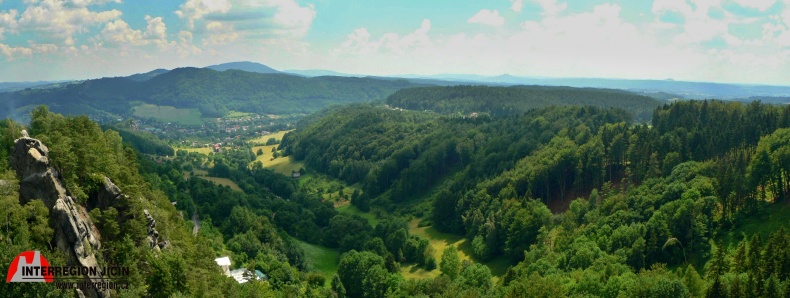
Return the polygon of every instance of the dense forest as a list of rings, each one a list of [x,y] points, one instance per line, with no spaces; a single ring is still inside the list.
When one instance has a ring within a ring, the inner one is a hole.
[[[769,208],[783,202],[789,189],[785,158],[790,132],[790,108],[763,104],[710,101],[686,101],[663,105],[654,110],[651,124],[633,124],[626,113],[591,107],[550,107],[516,116],[464,118],[359,105],[340,108],[317,119],[305,118],[305,125],[282,140],[285,151],[315,169],[352,184],[358,182],[366,192],[351,203],[380,213],[425,216],[439,230],[466,236],[472,244],[473,254],[482,261],[505,255],[515,265],[502,280],[501,287],[466,290],[494,295],[541,291],[548,295],[651,296],[670,293],[681,296],[722,295],[737,297],[750,293],[770,297],[787,289],[781,263],[789,261],[779,249],[788,238],[782,228],[759,235],[731,235],[743,222],[758,218]],[[425,284],[406,282],[412,294],[436,295],[435,280]]]
[[[276,152],[305,163],[301,173],[312,177],[311,184],[326,178],[354,188],[343,194],[344,187],[308,184],[265,168],[248,143],[207,155],[178,149],[174,156],[156,136],[96,125],[85,116],[63,117],[41,107],[34,109],[27,131],[50,148],[49,156],[70,193],[86,210],[102,236],[101,263],[130,266],[132,289],[117,291],[118,296],[297,297],[701,297],[786,296],[790,291],[790,236],[782,220],[790,188],[790,107],[717,101],[681,101],[656,106],[649,123],[635,122],[632,110],[614,109],[608,104],[531,107],[520,113],[482,113],[474,117],[355,104],[329,108],[304,118],[293,132],[286,134]],[[16,179],[8,167],[11,145],[25,127],[8,119],[0,122],[0,176],[3,180],[0,214],[8,228],[0,229],[0,262],[9,264],[19,250],[38,249],[53,262],[64,262],[66,257],[50,244],[53,232],[46,207],[37,200],[21,205]],[[267,279],[239,284],[223,275],[212,259],[230,255],[235,267],[262,271]],[[410,226],[415,220],[440,232],[464,237],[468,247],[450,246],[440,251]],[[0,292],[16,296],[73,296],[46,284],[2,284]],[[304,245],[316,245],[340,254],[333,273],[321,273],[308,258]],[[146,248],[145,208],[157,219],[157,230],[173,245],[158,252]],[[94,203],[103,177],[109,177],[127,195],[111,206]],[[336,203],[346,199],[361,210],[375,214],[375,222],[355,214],[339,212]],[[439,275],[420,279],[406,278],[402,270],[406,265]],[[511,267],[496,276],[484,262],[502,259]],[[238,190],[211,182],[202,175],[233,181]],[[473,258],[461,259],[461,249]]]
[[[644,121],[649,120],[653,110],[661,104],[659,100],[625,91],[609,89],[533,86],[494,87],[484,86],[452,86],[440,87],[403,88],[390,96],[385,101],[391,106],[420,111],[427,110],[445,114],[459,113],[463,114],[480,113],[487,113],[493,116],[518,115],[533,109],[565,105],[587,105],[605,108],[618,108],[630,112],[637,120]]]

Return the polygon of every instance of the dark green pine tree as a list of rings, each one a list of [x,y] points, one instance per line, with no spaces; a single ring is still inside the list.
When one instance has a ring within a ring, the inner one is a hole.
[[[728,297],[726,287],[721,282],[719,277],[716,277],[714,281],[708,289],[706,294],[706,298],[724,298]]]

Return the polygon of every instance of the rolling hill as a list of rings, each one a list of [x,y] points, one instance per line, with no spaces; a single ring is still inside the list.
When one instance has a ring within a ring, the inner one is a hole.
[[[483,86],[448,86],[446,87],[425,87],[400,90],[387,98],[386,102],[395,107],[413,110],[429,110],[443,114],[460,113],[465,114],[476,113],[486,113],[497,116],[521,114],[533,109],[562,105],[586,105],[607,108],[618,108],[627,111],[638,120],[642,121],[649,120],[653,110],[663,102],[649,97],[620,90],[585,88],[534,86],[493,87]]]
[[[208,66],[204,68],[220,71],[233,70],[239,70],[248,72],[261,73],[281,73],[274,69],[262,64],[253,62],[242,61],[240,62],[234,62],[226,63],[215,65]]]
[[[402,88],[426,86],[404,80],[367,78],[325,77],[308,78],[278,73],[263,74],[236,70],[219,71],[199,68],[179,68],[156,75],[156,71],[136,76],[129,77],[96,79],[57,88],[25,90],[0,94],[0,100],[6,103],[0,110],[0,116],[13,118],[27,113],[32,107],[43,104],[50,106],[52,111],[67,114],[100,114],[108,112],[128,116],[134,106],[145,103],[182,108],[197,108],[204,117],[220,117],[232,110],[257,113],[280,114],[310,113],[335,104],[366,102],[384,98]],[[151,78],[143,80],[146,75]]]

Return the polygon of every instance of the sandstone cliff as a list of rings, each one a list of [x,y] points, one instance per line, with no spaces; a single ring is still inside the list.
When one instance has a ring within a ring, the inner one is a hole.
[[[51,223],[55,232],[54,241],[59,249],[68,257],[69,266],[99,267],[96,256],[101,246],[99,232],[90,219],[84,208],[75,202],[67,193],[57,171],[50,166],[50,161],[48,157],[48,148],[38,140],[26,136],[16,140],[11,156],[11,166],[16,172],[19,178],[20,194],[20,203],[24,204],[32,200],[41,199],[50,211]],[[109,292],[94,289],[84,291],[88,297],[108,297]],[[99,276],[87,276],[83,279],[96,282],[107,281]]]

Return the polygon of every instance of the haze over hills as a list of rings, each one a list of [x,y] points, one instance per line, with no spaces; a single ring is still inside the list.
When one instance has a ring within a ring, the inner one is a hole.
[[[208,66],[204,68],[220,71],[233,70],[238,70],[257,73],[281,73],[274,69],[260,63],[244,61],[238,62],[232,62],[215,65]]]
[[[169,72],[171,70],[163,69],[157,69],[149,72],[137,74],[132,75],[127,77],[128,78],[135,81],[146,81],[152,78],[161,74]]]
[[[496,76],[462,75],[453,74],[428,76],[408,75],[393,77],[361,77],[325,70],[297,70],[281,72],[262,64],[253,62],[232,62],[199,68],[158,69],[128,76],[71,82],[67,84],[47,82],[13,83],[0,83],[0,99],[6,103],[0,110],[0,115],[15,118],[25,114],[36,105],[47,104],[54,111],[67,114],[96,114],[131,115],[134,107],[144,103],[199,110],[203,117],[219,117],[233,110],[245,112],[283,114],[315,112],[329,105],[382,100],[396,91],[409,87],[471,85],[503,86],[526,85],[559,86],[625,90],[664,101],[678,98],[693,99],[719,99],[745,101],[759,100],[767,103],[781,104],[790,102],[790,86],[747,85],[659,80],[632,80],[577,78],[534,78],[505,75]],[[649,108],[632,112],[641,120],[649,116]],[[544,94],[550,102],[554,97]],[[436,108],[423,107],[432,110]]]
[[[204,117],[220,117],[232,110],[246,112],[279,114],[310,113],[334,104],[371,101],[384,98],[399,89],[424,85],[400,79],[325,77],[307,78],[288,74],[276,73],[264,74],[235,70],[219,71],[197,68],[179,68],[156,75],[157,71],[128,77],[95,79],[62,87],[38,90],[34,89],[0,94],[0,101],[7,103],[0,110],[0,115],[7,117],[25,114],[36,105],[47,104],[54,111],[67,114],[91,114],[108,112],[120,115],[130,115],[134,106],[145,103],[182,108],[193,108],[199,110]]]
[[[387,98],[386,103],[392,106],[414,110],[429,110],[440,113],[449,114],[460,113],[464,114],[477,113],[487,113],[493,116],[518,115],[536,109],[552,106],[563,106],[572,105],[622,109],[630,113],[636,120],[643,121],[649,120],[653,111],[664,102],[653,98],[625,91],[612,89],[534,86],[519,86],[501,87],[479,86],[446,86],[442,87],[425,87],[402,89]]]
[[[365,75],[359,75],[343,73],[329,70],[317,69],[309,69],[305,70],[286,70],[282,72],[284,72],[304,76],[310,77],[323,76],[347,76],[360,77]]]
[[[669,80],[641,80],[619,79],[583,78],[557,78],[523,77],[508,75],[490,76],[455,74],[441,74],[428,76],[412,75],[403,75],[399,77],[461,81],[469,83],[488,84],[562,86],[618,89],[644,93],[655,93],[662,92],[674,94],[681,98],[690,99],[723,99],[727,100],[744,99],[757,96],[770,97],[785,97],[790,96],[790,86],[753,85],[703,82],[693,82]]]
[[[322,69],[294,70],[279,71],[261,63],[246,61],[241,61],[212,65],[204,68],[220,71],[235,70],[266,74],[289,74],[306,77],[336,76],[341,77],[373,77],[378,79],[403,78],[415,83],[447,86],[452,85],[483,85],[496,86],[531,85],[581,87],[615,89],[625,90],[663,99],[679,98],[688,99],[716,99],[746,101],[759,100],[774,103],[786,103],[790,101],[790,86],[753,85],[743,84],[677,81],[673,80],[643,80],[621,79],[523,77],[506,74],[494,76],[489,76],[470,74],[452,74],[420,75],[410,74],[386,76],[370,76],[359,74],[351,74]],[[0,84],[0,92],[18,91],[28,88],[50,84],[54,82],[10,82]],[[149,72],[131,75],[126,78],[136,81],[145,81],[170,71],[166,69],[157,69]]]
[[[22,90],[28,88],[44,88],[62,83],[66,81],[37,81],[35,82],[0,82],[0,93],[5,92],[10,92]]]

